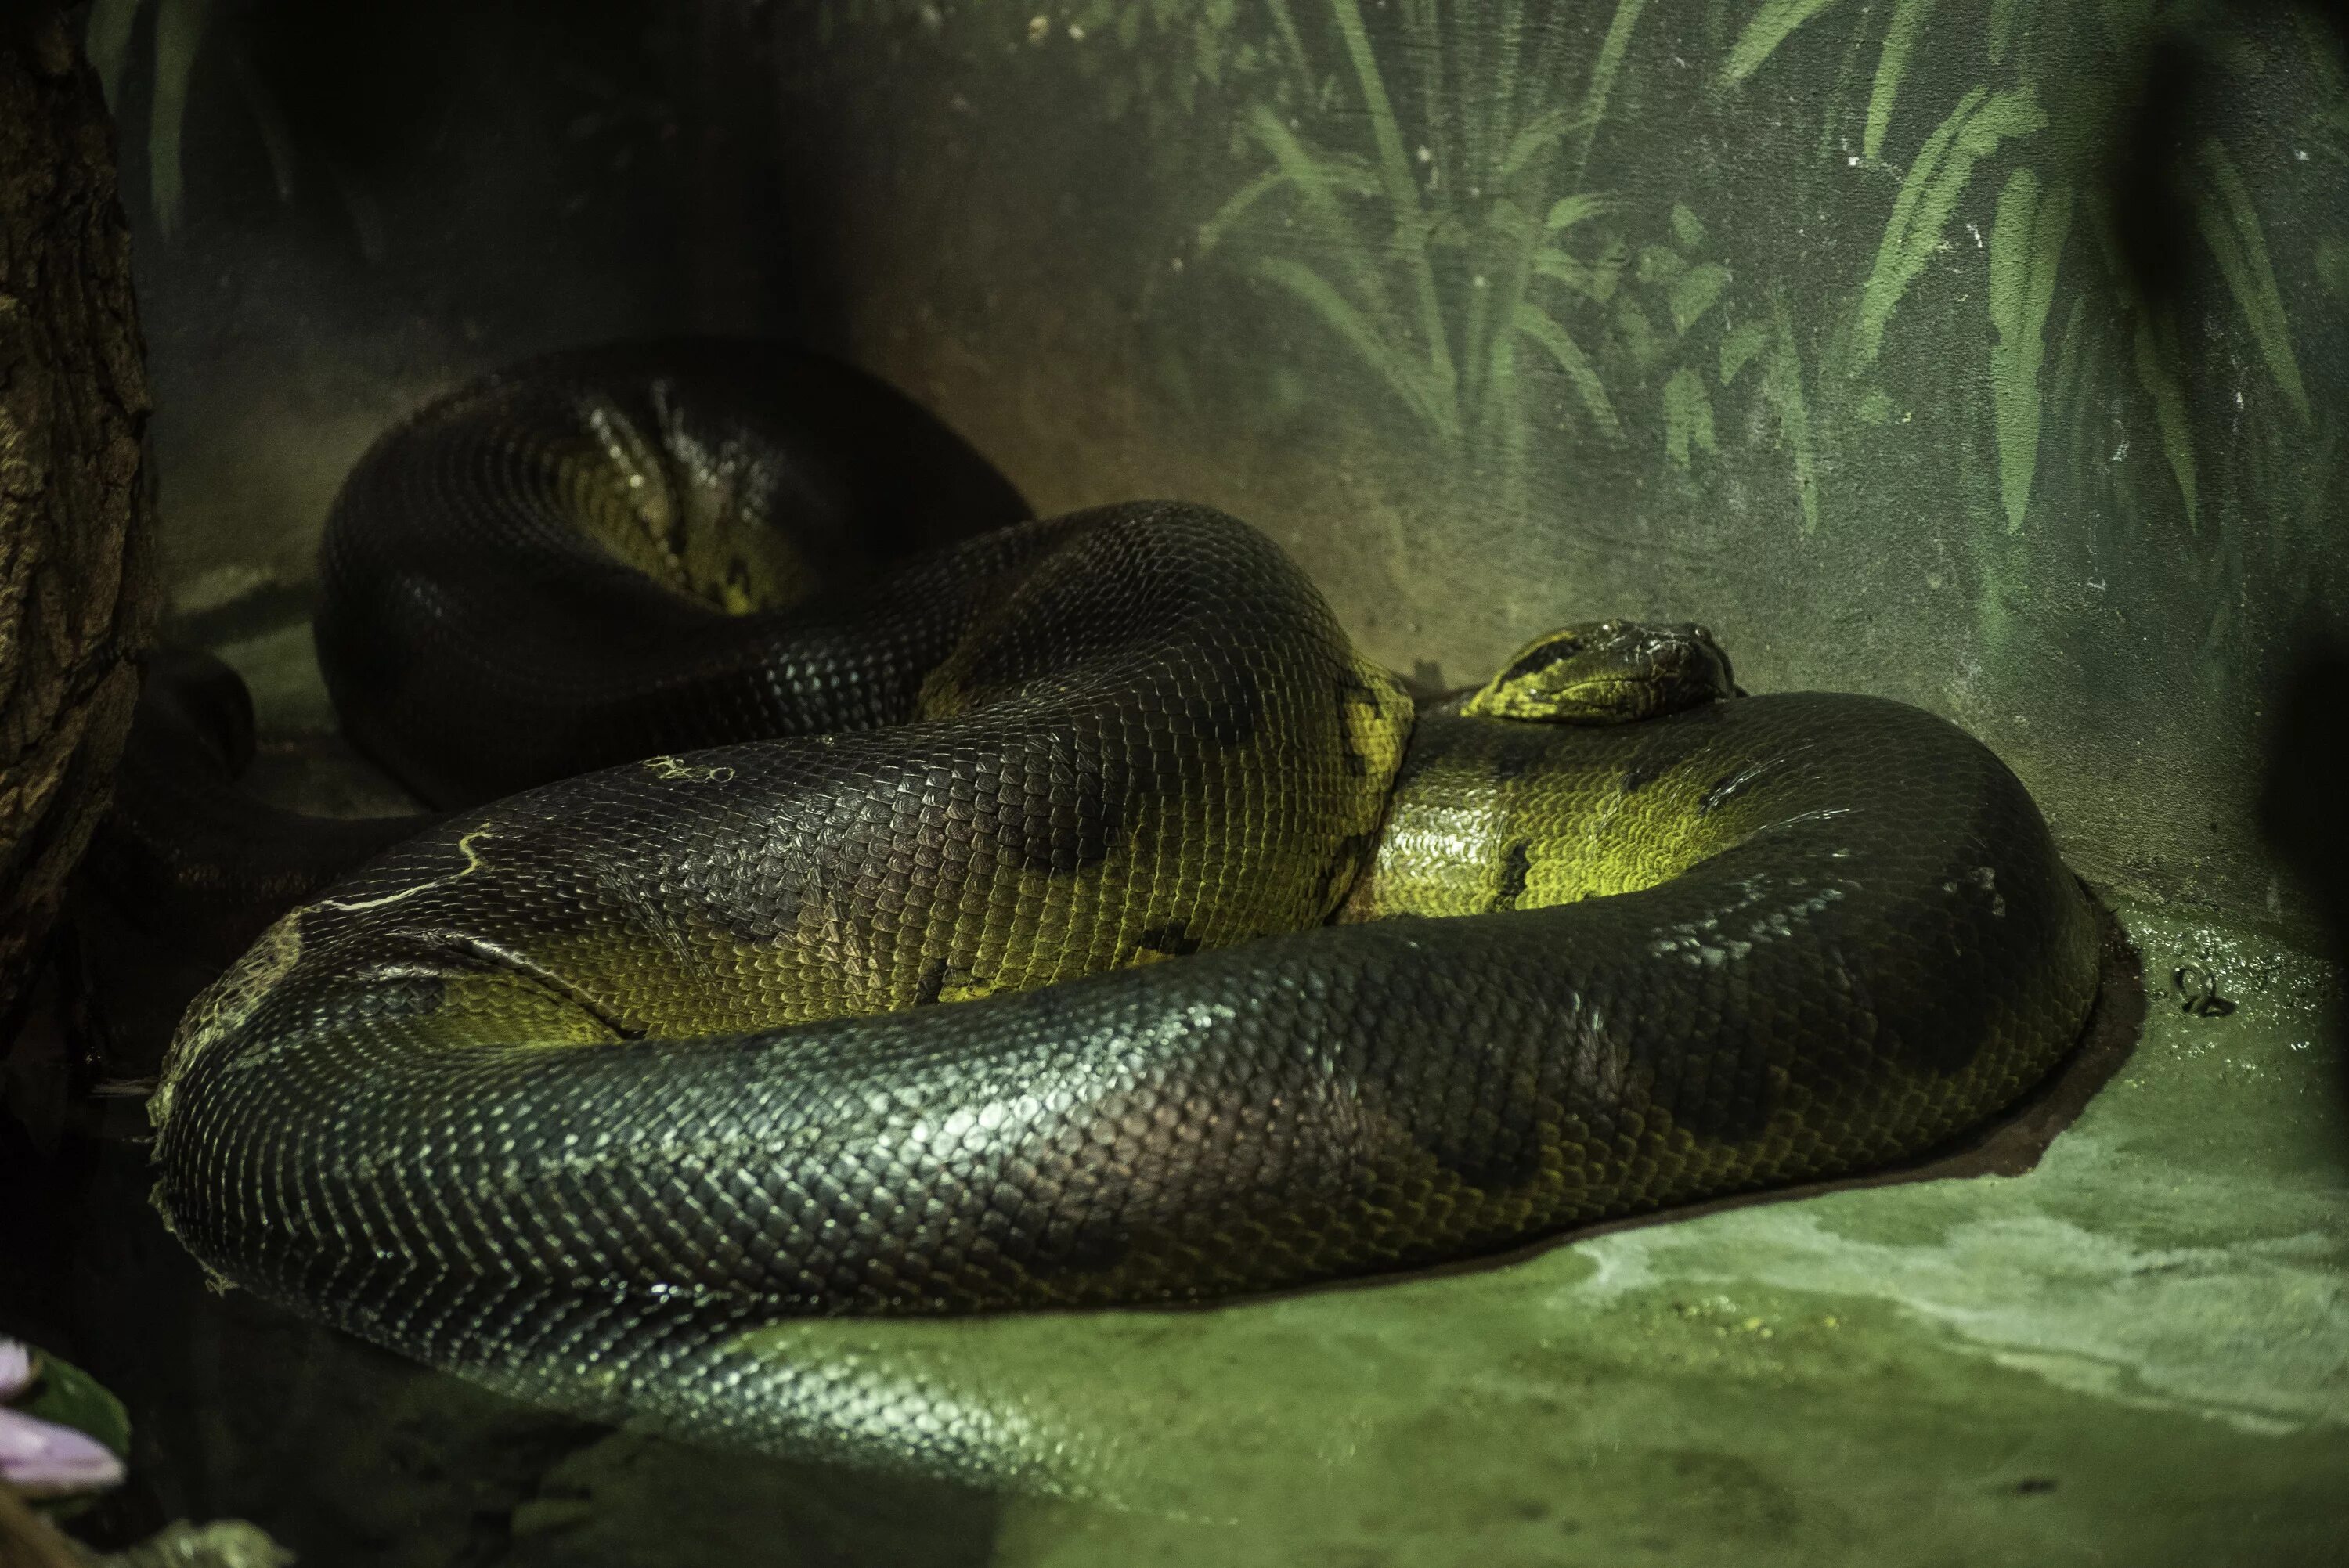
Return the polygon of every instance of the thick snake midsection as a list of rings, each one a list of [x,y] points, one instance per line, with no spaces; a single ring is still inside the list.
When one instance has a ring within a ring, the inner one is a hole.
[[[727,682],[764,672],[767,714],[819,732],[638,758],[463,810],[285,917],[190,1016],[157,1106],[163,1204],[179,1235],[221,1274],[415,1353],[458,1363],[597,1304],[602,1334],[656,1337],[677,1314],[929,1313],[1214,1297],[1467,1256],[1582,1222],[1910,1158],[2010,1103],[2071,1046],[2095,987],[2095,922],[2024,789],[1986,749],[1942,720],[1897,703],[1819,695],[1742,698],[1640,724],[1587,728],[1425,716],[1350,648],[1310,585],[1262,535],[1206,509],[1150,503],[1014,526],[875,581],[866,649],[852,604],[738,623],[758,649],[720,658]],[[1475,913],[1414,907],[1402,857],[1442,842],[1485,865]],[[357,513],[389,514],[414,452],[395,441],[370,458]],[[493,405],[431,434],[520,442]],[[870,655],[856,676],[802,697],[786,676]],[[407,773],[468,796],[433,741]],[[375,702],[381,722],[441,698],[415,686]],[[725,624],[682,617],[709,648]]]

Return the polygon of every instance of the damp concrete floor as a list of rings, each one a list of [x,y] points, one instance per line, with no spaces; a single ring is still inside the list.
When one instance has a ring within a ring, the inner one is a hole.
[[[921,1362],[981,1403],[1008,1389],[1044,1390],[1058,1437],[1081,1449],[1117,1501],[1008,1495],[836,1466],[713,1453],[647,1437],[561,1424],[232,1300],[195,1339],[212,1391],[257,1381],[266,1407],[187,1429],[217,1479],[199,1491],[344,1560],[387,1563],[1186,1565],[1381,1568],[1429,1564],[2108,1564],[2265,1568],[2349,1563],[2349,1109],[2329,971],[2274,942],[2126,902],[2116,909],[2141,958],[2145,1026],[2136,1049],[2028,1173],[1847,1190],[1615,1231],[1476,1271],[1211,1309],[889,1326],[809,1325],[809,1353]],[[266,722],[296,730],[325,722],[298,628],[225,648],[254,683]]]

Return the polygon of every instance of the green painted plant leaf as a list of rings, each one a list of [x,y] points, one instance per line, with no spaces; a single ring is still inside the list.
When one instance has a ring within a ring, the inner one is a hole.
[[[2292,344],[2291,330],[2266,247],[2260,218],[2240,174],[2223,143],[2214,139],[2204,142],[2198,160],[2208,182],[2196,200],[2198,224],[2276,383],[2303,421],[2310,418],[2310,406]]]
[[[1514,176],[1531,160],[1571,133],[1587,127],[1589,122],[1588,113],[1563,103],[1541,114],[1515,135],[1497,167],[1497,177],[1505,181]]]
[[[1991,0],[1988,22],[1987,51],[1992,64],[2003,63],[2013,38],[2016,24],[2024,0]]]
[[[1564,327],[1535,304],[1520,303],[1515,315],[1515,327],[1549,354],[1568,378],[1591,421],[1608,439],[1619,443],[1624,438],[1621,424],[1591,362]]]
[[[1666,358],[1671,346],[1659,335],[1648,315],[1628,294],[1617,299],[1615,308],[1616,328],[1636,364],[1643,370],[1652,370]]]
[[[1203,15],[1195,31],[1195,77],[1215,86],[1221,86],[1223,70],[1222,40],[1210,19]]]
[[[2063,440],[2061,474],[2075,507],[2084,497],[2099,494],[2116,475],[2097,449],[2103,438],[2114,389],[2099,379],[2107,360],[2111,322],[2107,310],[2110,295],[2084,287],[2075,287],[2061,335],[2056,337],[2054,386],[2046,407],[2047,426]],[[2093,220],[2097,201],[2092,193],[2084,202]],[[2099,307],[2092,325],[2088,310],[2092,298]]]
[[[1667,283],[1680,275],[1687,266],[1687,262],[1678,252],[1667,246],[1651,245],[1642,249],[1639,257],[1637,275],[1640,283],[1651,284]]]
[[[121,111],[121,91],[132,35],[138,19],[145,8],[147,0],[93,0],[85,28],[85,51],[98,75],[109,109],[119,115]]]
[[[2120,303],[2133,318],[2133,366],[2138,385],[2151,401],[2165,455],[2179,492],[2189,530],[2198,524],[2197,459],[2183,387],[2182,365],[2174,315],[2166,308],[2158,313],[2133,288],[2124,284],[2119,293]],[[2127,275],[2116,220],[2109,201],[2092,191],[2085,202],[2108,275],[2125,279]],[[2104,383],[2101,338],[2091,341],[2078,377],[2084,407]]]
[[[1426,232],[1425,243],[1437,249],[1458,250],[1466,249],[1476,243],[1480,237],[1475,227],[1460,213],[1447,211],[1434,216]]]
[[[1423,246],[1413,242],[1413,234],[1423,220],[1421,191],[1403,148],[1401,129],[1356,0],[1330,0],[1354,68],[1378,150],[1377,161],[1394,219],[1395,250],[1407,273],[1417,308],[1420,335],[1427,359],[1431,395],[1444,407],[1447,430],[1458,434],[1457,377],[1432,266]]]
[[[159,229],[168,238],[178,232],[184,208],[184,179],[181,147],[190,85],[197,58],[209,26],[212,0],[158,0],[155,33],[155,81],[149,122],[150,189]]]
[[[1577,129],[1582,132],[1582,140],[1574,163],[1574,173],[1578,180],[1587,163],[1592,133],[1604,119],[1620,62],[1648,0],[1619,0],[1593,66],[1581,115],[1578,117]]]
[[[243,46],[231,46],[229,61],[241,95],[253,119],[270,164],[274,189],[281,202],[291,203],[295,196],[298,162],[292,134],[276,101],[254,67],[248,52]]]
[[[1320,227],[1321,246],[1345,264],[1348,281],[1372,309],[1383,315],[1387,306],[1386,290],[1371,260],[1371,249],[1347,218],[1339,199],[1341,194],[1361,192],[1360,177],[1368,168],[1358,160],[1328,158],[1309,150],[1283,119],[1268,105],[1258,102],[1247,116],[1250,135],[1272,156],[1279,171],[1297,191],[1306,215]],[[1381,188],[1372,174],[1368,188],[1372,193]]]
[[[1382,190],[1380,175],[1367,161],[1356,155],[1312,149],[1297,137],[1268,107],[1259,105],[1250,118],[1249,129],[1261,147],[1273,157],[1280,175],[1315,191],[1358,196],[1377,196]]]
[[[1683,334],[1716,303],[1732,276],[1728,268],[1722,263],[1707,262],[1688,270],[1673,282],[1668,295],[1676,332]]]
[[[1969,185],[1976,161],[1994,152],[2003,140],[2033,134],[2047,123],[2029,88],[1992,94],[1980,87],[1972,88],[1930,136],[1903,181],[1869,276],[1863,284],[1853,329],[1853,369],[1872,363],[1880,351],[1885,326],[1939,242],[1949,218]]]
[[[2152,399],[2164,449],[2182,500],[2189,528],[2197,525],[2198,496],[2195,450],[2180,378],[2176,370],[2179,361],[2174,322],[2165,317],[2158,325],[2149,313],[2140,308],[2137,314],[2135,338],[2135,369],[2139,384]]]
[[[1494,333],[1486,356],[1485,385],[1492,389],[1515,387],[1516,332],[1505,330]],[[1528,432],[1528,422],[1513,401],[1508,416],[1497,423],[1503,460],[1513,467],[1522,459]]]
[[[1759,68],[1787,36],[1834,5],[1837,0],[1765,0],[1740,33],[1723,66],[1721,77],[1726,85],[1743,81]]]
[[[1693,211],[1683,203],[1675,203],[1671,215],[1671,221],[1676,240],[1684,251],[1693,251],[1703,244],[1707,234],[1704,225]]]
[[[1537,275],[1552,278],[1589,299],[1602,303],[1611,297],[1621,273],[1620,263],[1587,263],[1554,248],[1545,248],[1536,255],[1532,268]]]
[[[1265,0],[1266,8],[1273,17],[1286,53],[1309,91],[1311,85],[1310,66],[1291,11],[1286,0]]]
[[[1719,353],[1719,380],[1725,387],[1733,383],[1751,361],[1769,342],[1774,328],[1768,323],[1748,322],[1725,334],[1723,338]]]
[[[1663,392],[1666,460],[1685,472],[1691,466],[1692,449],[1717,456],[1713,410],[1701,377],[1691,368],[1682,367],[1667,381]]]
[[[1802,365],[1791,318],[1782,296],[1773,295],[1774,332],[1763,372],[1762,390],[1778,416],[1781,432],[1794,467],[1799,505],[1803,515],[1802,533],[1807,535],[1817,531],[1821,512],[1816,459],[1807,400],[1804,389]]]
[[[1509,199],[1503,197],[1493,200],[1486,208],[1484,223],[1495,233],[1513,242],[1530,245],[1538,242],[1539,234],[1529,212]]]
[[[1551,207],[1544,222],[1544,229],[1553,232],[1568,228],[1614,210],[1618,200],[1608,192],[1580,192],[1558,200]]]
[[[1890,281],[1907,254],[1909,235],[1915,224],[1918,209],[1941,167],[1948,151],[1967,119],[1987,98],[1989,89],[1979,86],[1971,89],[1928,138],[1913,161],[1898,192],[1861,304],[1862,336],[1868,335],[1865,326],[1872,309],[1867,295],[1878,290],[1878,276]],[[1887,319],[1907,281],[1904,277],[1894,285],[1891,298],[1883,304],[1874,335],[1880,342],[1881,319]],[[1874,347],[1864,350],[1863,358],[1874,358]]]
[[[1871,162],[1878,158],[1901,82],[1916,42],[1930,15],[1934,0],[1897,0],[1893,15],[1885,31],[1866,119],[1863,139],[1863,156]]]
[[[1375,328],[1319,273],[1300,262],[1282,257],[1260,258],[1256,266],[1258,274],[1299,298],[1319,317],[1418,415],[1446,438],[1456,438],[1460,432],[1456,413],[1446,396],[1440,395],[1414,357],[1393,349]]]
[[[1197,235],[1197,250],[1203,255],[1214,250],[1260,199],[1287,181],[1289,176],[1277,168],[1260,174],[1243,186],[1206,222],[1201,224]]]
[[[2327,291],[2336,299],[2349,302],[2349,242],[2338,233],[2324,236],[2316,242],[2313,256],[2314,269]]]
[[[2043,201],[2037,174],[2027,167],[2012,172],[1998,201],[1989,243],[1989,311],[1995,335],[1992,349],[1992,387],[2002,500],[2010,534],[2022,531],[2036,468],[2042,417],[2038,377],[2044,355],[2044,330],[2060,260],[2071,223],[2073,194],[2069,184],[2060,184]]]

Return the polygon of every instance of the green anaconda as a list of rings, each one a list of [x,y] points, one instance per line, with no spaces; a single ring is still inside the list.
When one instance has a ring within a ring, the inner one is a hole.
[[[1909,1159],[2009,1105],[2073,1045],[2095,987],[2096,923],[2023,787],[1986,748],[1942,719],[1894,702],[1842,695],[1726,696],[1726,664],[1694,629],[1583,628],[1537,643],[1473,700],[1419,714],[1394,679],[1355,652],[1311,583],[1262,533],[1208,508],[1151,501],[1021,521],[1017,498],[950,436],[851,377],[776,352],[676,345],[554,357],[463,390],[391,431],[354,471],[328,527],[318,647],[351,733],[447,816],[284,915],[189,1014],[154,1103],[160,1202],[175,1233],[217,1274],[404,1352],[541,1392],[566,1376],[676,1423],[746,1429],[741,1334],[796,1315],[934,1314],[1214,1298],[1461,1259],[1588,1221]],[[961,494],[987,530],[952,543],[934,510]]]

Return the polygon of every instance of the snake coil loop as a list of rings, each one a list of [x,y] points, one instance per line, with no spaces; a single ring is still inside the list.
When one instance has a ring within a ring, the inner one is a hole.
[[[673,1425],[741,1428],[741,1334],[792,1315],[941,1313],[1217,1297],[1472,1255],[1581,1222],[1909,1158],[2009,1104],[2074,1043],[2095,985],[2095,924],[2026,792],[1994,756],[1944,720],[1887,700],[1815,694],[1714,700],[1590,725],[1526,722],[1560,646],[1466,712],[1424,714],[1350,645],[1304,574],[1257,531],[1204,507],[1136,502],[1037,522],[969,449],[896,397],[842,368],[778,350],[688,343],[558,356],[458,392],[385,438],[352,475],[329,528],[319,650],[352,734],[449,817],[286,913],[189,1016],[156,1102],[161,1204],[179,1236],[220,1275],[411,1355],[598,1409],[664,1408]],[[1708,635],[1656,642],[1717,695],[1729,673]],[[981,532],[949,542],[954,507]]]

